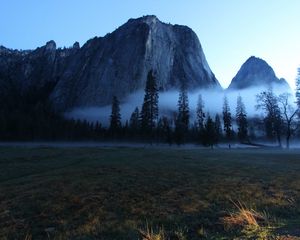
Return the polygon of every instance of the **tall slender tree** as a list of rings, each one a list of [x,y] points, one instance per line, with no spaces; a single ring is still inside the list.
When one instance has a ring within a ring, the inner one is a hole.
[[[188,95],[187,91],[185,87],[182,87],[179,95],[178,106],[178,120],[183,126],[185,131],[187,131],[189,127],[189,117],[190,119],[189,110],[189,106]]]
[[[189,113],[189,109],[188,94],[185,86],[182,86],[179,94],[178,105],[178,111],[176,120],[175,125],[175,132],[176,140],[177,144],[181,144],[185,141],[185,137],[188,131],[189,127],[189,120],[190,116]]]
[[[112,102],[112,106],[110,118],[110,123],[109,130],[111,134],[115,137],[120,131],[121,127],[121,118],[120,109],[120,105],[119,101],[116,96],[114,96]]]
[[[144,99],[141,112],[141,126],[143,133],[148,135],[152,138],[152,134],[157,122],[158,118],[158,89],[155,76],[154,77],[153,69],[148,72],[147,78]]]
[[[219,114],[216,114],[215,117],[215,129],[216,139],[216,143],[218,143],[222,137],[222,129],[221,122]]]
[[[230,108],[227,97],[225,95],[223,102],[223,120],[225,136],[228,141],[232,140],[233,135],[232,126],[232,119],[231,115]]]
[[[169,119],[165,116],[164,116],[160,118],[157,125],[157,132],[158,140],[162,142],[165,142],[171,145],[172,143],[172,130],[171,128]]]
[[[216,131],[216,127],[214,122],[212,118],[211,118],[209,114],[207,114],[207,118],[204,127],[204,133],[203,137],[202,142],[204,146],[211,146],[209,147],[213,148],[213,146],[217,141]]]
[[[248,137],[248,125],[246,109],[241,96],[240,95],[237,97],[236,116],[236,121],[238,128],[238,133],[237,133],[239,141],[241,142],[245,142],[249,140]]]
[[[131,115],[129,123],[129,129],[132,135],[135,136],[138,134],[140,128],[139,115],[140,115],[138,107],[137,106]]]
[[[203,130],[204,126],[205,117],[204,106],[204,102],[202,98],[202,96],[203,95],[199,94],[198,99],[196,111],[196,115],[198,127],[199,131]]]

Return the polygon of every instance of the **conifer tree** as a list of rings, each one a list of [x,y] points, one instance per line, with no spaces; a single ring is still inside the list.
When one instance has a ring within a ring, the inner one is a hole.
[[[206,122],[204,126],[204,133],[203,137],[202,142],[204,146],[211,146],[209,147],[213,148],[213,146],[217,141],[216,132],[216,128],[215,124],[213,120],[208,113],[207,116]]]
[[[222,137],[222,129],[221,122],[219,114],[216,114],[215,117],[215,129],[216,139],[216,143],[218,143]]]
[[[180,91],[179,95],[178,104],[178,111],[175,124],[175,130],[176,140],[177,144],[181,144],[185,141],[185,137],[189,129],[189,120],[190,114],[189,116],[189,111],[188,94],[186,89],[185,86],[183,86]]]
[[[204,108],[204,102],[202,98],[202,96],[203,95],[199,94],[198,99],[196,113],[197,122],[199,131],[201,132],[203,130],[204,126],[205,117]]]
[[[139,129],[139,110],[137,106],[131,115],[129,125],[130,130],[136,133]]]
[[[119,101],[116,96],[114,96],[112,102],[112,106],[110,118],[110,124],[109,128],[110,132],[113,136],[116,136],[119,132],[121,128],[121,118],[120,109],[120,105]]]
[[[157,122],[158,116],[158,90],[156,82],[156,79],[154,75],[153,70],[149,70],[147,77],[144,99],[141,112],[141,128],[144,134],[146,134],[152,137],[152,134]]]
[[[227,97],[225,95],[223,105],[223,122],[224,126],[225,136],[228,141],[232,140],[233,135],[232,126],[232,119],[229,105]]]
[[[238,128],[238,138],[240,142],[243,142],[248,141],[248,127],[247,116],[244,103],[243,104],[242,97],[239,95],[237,98],[236,117],[236,121]]]
[[[172,144],[172,132],[169,120],[165,115],[164,117],[160,118],[157,125],[157,131],[158,139],[163,142],[167,142],[168,144]]]

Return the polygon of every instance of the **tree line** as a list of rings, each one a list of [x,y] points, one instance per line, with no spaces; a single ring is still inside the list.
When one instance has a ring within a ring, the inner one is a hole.
[[[130,139],[147,141],[151,143],[156,142],[165,142],[171,144],[175,143],[179,145],[188,142],[196,142],[203,145],[212,147],[220,142],[226,142],[229,144],[237,141],[241,143],[252,144],[257,140],[268,140],[271,142],[277,142],[279,147],[283,147],[282,138],[285,137],[285,146],[289,149],[291,137],[298,134],[299,121],[300,95],[300,69],[298,72],[298,76],[296,80],[297,89],[296,91],[297,107],[293,107],[292,96],[287,93],[276,95],[271,88],[256,95],[256,110],[262,110],[263,115],[262,118],[253,117],[249,118],[241,95],[236,98],[236,105],[235,114],[232,113],[226,96],[224,97],[222,113],[211,116],[210,112],[205,112],[205,103],[200,93],[196,109],[196,120],[191,123],[187,89],[184,85],[180,89],[178,101],[177,105],[178,109],[172,116],[159,116],[158,112],[158,100],[159,98],[158,89],[153,71],[148,72],[143,104],[141,110],[137,107],[131,115],[130,120],[122,127],[119,102],[115,96],[113,100],[109,131],[112,137],[119,137],[123,134],[125,129]]]
[[[289,149],[291,136],[299,137],[300,82],[300,68],[296,80],[296,107],[293,107],[292,96],[287,93],[276,95],[271,88],[256,95],[256,109],[262,111],[262,117],[248,117],[245,105],[241,96],[237,96],[235,113],[231,111],[228,98],[224,95],[222,112],[213,114],[205,110],[205,102],[200,93],[195,111],[196,119],[192,121],[187,89],[184,83],[180,88],[177,106],[177,111],[167,116],[159,116],[159,92],[155,75],[153,70],[148,71],[143,101],[140,108],[136,107],[127,121],[122,121],[120,103],[117,97],[113,96],[109,121],[109,126],[104,128],[100,122],[94,123],[80,120],[66,119],[52,110],[48,97],[51,87],[50,85],[42,91],[34,91],[24,97],[10,96],[4,102],[0,103],[0,140],[65,140],[69,141],[84,140],[109,141],[128,141],[143,142],[152,144],[159,143],[175,144],[196,143],[209,147],[213,147],[221,142],[228,143],[236,142],[252,144],[259,140],[268,140],[275,143],[280,147],[284,145]]]

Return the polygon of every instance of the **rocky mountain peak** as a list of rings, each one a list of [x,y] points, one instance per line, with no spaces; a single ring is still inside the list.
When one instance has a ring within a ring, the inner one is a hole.
[[[251,56],[242,66],[235,77],[232,79],[231,83],[228,88],[229,90],[236,89],[244,89],[250,87],[257,87],[261,86],[266,87],[275,86],[280,86],[289,88],[287,82],[283,79],[279,80],[276,76],[274,71],[268,63],[262,59],[254,56]]]
[[[9,59],[11,71],[17,73],[11,77],[12,84],[23,84],[28,92],[32,86],[37,86],[41,89],[47,89],[47,94],[55,110],[63,112],[78,107],[102,106],[111,104],[112,96],[117,96],[121,102],[129,95],[144,89],[149,70],[155,71],[158,86],[161,91],[178,90],[184,85],[189,91],[201,88],[212,88],[221,89],[220,85],[210,68],[206,60],[202,47],[196,34],[189,27],[162,23],[154,14],[135,19],[131,19],[113,32],[102,37],[96,37],[87,41],[81,48],[77,42],[71,48],[57,49],[54,40],[47,42],[45,46],[38,48],[21,58],[17,58],[12,54]],[[0,76],[3,68],[0,60]],[[2,81],[8,81],[0,78],[0,86]]]
[[[56,45],[55,41],[51,40],[52,41],[48,41],[46,44],[45,49],[49,51],[55,51],[56,49]]]
[[[73,45],[73,48],[76,49],[80,49],[80,45],[79,42],[76,41]]]
[[[147,15],[145,16],[144,16],[140,18],[136,19],[136,20],[140,21],[139,20],[148,24],[149,25],[155,24],[156,23],[161,21],[154,15]]]

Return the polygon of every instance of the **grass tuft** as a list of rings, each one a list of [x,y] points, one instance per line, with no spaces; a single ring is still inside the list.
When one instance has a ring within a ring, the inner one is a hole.
[[[142,240],[167,240],[165,231],[162,227],[160,228],[156,231],[151,227],[150,228],[148,224],[146,224],[145,230],[139,229],[139,233],[142,238]]]
[[[183,229],[172,230],[168,232],[162,227],[158,228],[149,227],[149,226],[147,223],[146,226],[144,230],[140,229],[138,231],[141,237],[141,240],[167,240],[171,239],[178,240],[187,240],[186,236],[185,235],[186,231]]]
[[[247,226],[254,227],[259,227],[261,223],[262,224],[266,224],[268,221],[265,214],[260,213],[255,210],[251,208],[247,208],[246,205],[238,201],[237,203],[233,202],[236,208],[236,211],[232,213],[231,212],[229,216],[226,216],[222,218],[222,222],[225,228],[225,229],[229,229],[239,227],[243,227]]]

